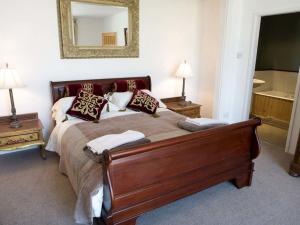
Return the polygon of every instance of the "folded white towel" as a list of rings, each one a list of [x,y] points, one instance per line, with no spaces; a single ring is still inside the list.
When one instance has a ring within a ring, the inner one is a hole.
[[[199,118],[191,119],[193,118],[188,118],[187,117],[186,122],[194,124],[200,126],[212,125],[219,124],[229,124],[226,122],[214,119],[204,118]]]
[[[130,130],[120,134],[112,134],[103,136],[95,139],[87,143],[87,147],[89,147],[93,153],[101,155],[105,150],[110,150],[119,146],[145,138],[144,134],[140,132]]]

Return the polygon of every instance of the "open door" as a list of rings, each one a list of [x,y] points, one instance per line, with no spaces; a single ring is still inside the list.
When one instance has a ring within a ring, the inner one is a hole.
[[[300,67],[299,69],[298,78],[296,90],[295,95],[295,102],[293,108],[290,124],[287,140],[287,143],[285,151],[288,153],[293,154],[295,154],[298,142],[299,135],[300,131],[300,78]]]

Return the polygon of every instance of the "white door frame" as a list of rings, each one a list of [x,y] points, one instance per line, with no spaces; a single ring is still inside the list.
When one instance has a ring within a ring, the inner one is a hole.
[[[262,16],[276,15],[280,14],[284,14],[298,12],[300,11],[300,8],[293,8],[269,10],[255,14],[254,16],[252,41],[250,54],[250,58],[247,70],[248,74],[247,83],[247,94],[244,103],[243,110],[243,114],[245,118],[249,117],[251,109],[252,94],[253,88],[253,80],[255,72],[258,45],[259,39],[261,20]],[[291,154],[295,153],[297,142],[296,138],[299,134],[300,124],[299,125],[294,122],[300,121],[300,78],[298,75],[298,80],[295,95],[295,99],[288,135],[287,143],[285,151]]]
[[[299,70],[295,95],[295,99],[293,107],[288,134],[285,151],[288,153],[293,154],[296,152],[296,148],[297,148],[299,134],[300,128],[300,67]]]

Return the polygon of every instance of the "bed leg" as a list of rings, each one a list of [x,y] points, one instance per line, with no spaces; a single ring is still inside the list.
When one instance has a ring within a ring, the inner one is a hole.
[[[233,180],[233,184],[239,189],[249,186],[251,186],[252,182],[252,180],[254,169],[254,163],[252,163],[251,167],[248,173],[242,175],[238,177]]]

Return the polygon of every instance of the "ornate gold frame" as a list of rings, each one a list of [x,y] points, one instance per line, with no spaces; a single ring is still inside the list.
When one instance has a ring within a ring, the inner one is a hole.
[[[139,0],[57,0],[59,22],[60,44],[61,54],[61,58],[68,58],[72,59],[81,58],[130,58],[139,57]],[[129,21],[128,46],[120,47],[89,47],[75,46],[73,43],[73,37],[72,32],[70,28],[71,14],[71,2],[78,2],[93,3],[100,4],[117,6],[128,7],[129,17]]]

